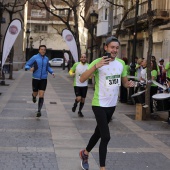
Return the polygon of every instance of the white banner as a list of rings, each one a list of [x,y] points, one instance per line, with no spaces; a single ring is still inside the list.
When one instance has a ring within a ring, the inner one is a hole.
[[[77,45],[74,37],[70,30],[66,29],[65,28],[62,32],[62,36],[65,41],[67,45],[70,50],[71,53],[76,63],[77,61],[78,63],[78,54]]]
[[[2,67],[0,68],[3,68],[3,66],[8,56],[13,45],[15,41],[18,36],[18,35],[21,30],[21,21],[17,19],[14,19],[9,25],[6,31],[6,33],[4,37],[3,47],[2,56],[2,61],[1,65]]]

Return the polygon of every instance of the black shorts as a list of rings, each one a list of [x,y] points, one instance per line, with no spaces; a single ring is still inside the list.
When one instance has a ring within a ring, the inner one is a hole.
[[[40,79],[42,80],[36,79],[32,79],[32,86],[33,92],[38,92],[38,90],[42,90],[45,91],[46,89],[47,83],[47,79]]]
[[[86,98],[87,90],[88,90],[88,86],[83,87],[75,86],[74,85],[74,89],[76,97],[81,96],[82,98]]]

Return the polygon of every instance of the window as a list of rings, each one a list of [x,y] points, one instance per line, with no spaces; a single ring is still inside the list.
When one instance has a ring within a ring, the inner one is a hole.
[[[64,16],[68,15],[68,10],[59,10],[59,14],[60,16]]]
[[[63,59],[57,59],[57,61],[63,61]]]
[[[108,9],[106,7],[105,12],[105,18],[103,19],[107,20],[108,18]]]
[[[31,17],[40,18],[45,18],[46,16],[46,10],[40,10],[32,9],[31,12]]]
[[[54,14],[61,16],[67,16],[68,14],[68,10],[64,10],[63,8],[63,10],[59,10],[51,9],[51,12]],[[52,15],[52,14],[51,13],[51,15]]]
[[[47,32],[47,27],[48,29],[47,25],[35,25],[35,32]]]

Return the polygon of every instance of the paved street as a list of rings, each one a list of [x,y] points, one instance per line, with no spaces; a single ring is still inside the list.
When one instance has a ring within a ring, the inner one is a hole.
[[[60,68],[55,69],[56,79],[49,75],[47,90],[45,94],[45,103],[42,110],[42,116],[39,120],[34,116],[37,109],[37,104],[32,103],[31,92],[31,73],[23,71],[24,70],[14,72],[14,80],[6,80],[6,84],[10,86],[0,86],[0,117],[0,170],[81,170],[79,155],[78,156],[79,150],[85,147],[96,125],[95,119],[91,107],[91,101],[93,94],[93,88],[89,87],[86,103],[83,109],[84,118],[79,118],[76,111],[74,114],[71,110],[75,98],[72,85],[72,79],[68,75],[67,70],[64,71]],[[135,107],[136,106],[118,103],[112,122],[110,123],[111,139],[108,148],[107,163],[107,170],[170,170],[170,125],[164,123],[160,120],[138,121],[134,120],[135,111]],[[89,160],[90,166],[90,170],[99,170],[98,155],[98,143],[92,151]]]

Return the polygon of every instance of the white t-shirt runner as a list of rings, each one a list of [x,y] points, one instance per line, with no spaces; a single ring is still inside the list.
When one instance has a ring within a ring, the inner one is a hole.
[[[87,63],[84,64],[84,65],[80,62],[76,62],[71,69],[72,72],[75,73],[74,82],[74,86],[83,87],[88,86],[88,80],[84,81],[86,82],[81,83],[79,79],[80,79],[81,74],[85,72],[88,68],[89,64]]]
[[[119,88],[121,84],[121,77],[123,77],[127,76],[127,72],[125,68],[125,64],[123,60],[116,58],[115,59],[115,60],[110,62],[109,65],[102,66],[102,67],[97,69],[94,73],[95,77],[95,89],[94,96],[92,102],[92,106],[111,107],[116,106],[119,92]],[[92,67],[102,59],[100,58],[99,58],[95,60],[90,64],[88,69],[90,69]]]

